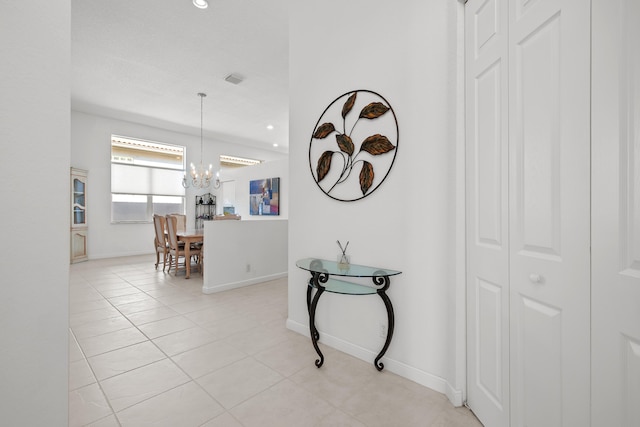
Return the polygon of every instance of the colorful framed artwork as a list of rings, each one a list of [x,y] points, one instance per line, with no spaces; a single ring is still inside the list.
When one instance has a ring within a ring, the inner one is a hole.
[[[250,215],[279,215],[279,195],[280,177],[257,180],[250,180]]]

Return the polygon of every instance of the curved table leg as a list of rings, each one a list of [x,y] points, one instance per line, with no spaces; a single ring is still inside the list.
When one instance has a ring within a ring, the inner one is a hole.
[[[314,339],[318,340],[319,338],[319,334],[316,328],[314,323],[311,319],[311,306],[313,291],[312,281],[310,279],[309,285],[307,289],[307,303],[308,313],[310,317],[310,330],[311,336],[316,338]]]
[[[386,287],[377,291],[384,303],[387,311],[388,319],[388,328],[386,340],[384,345],[382,349],[375,359],[374,361],[374,365],[379,372],[384,368],[384,364],[379,361],[386,352],[390,344],[393,335],[394,325],[394,314],[393,307],[390,300],[386,294]]]
[[[318,301],[321,295],[324,291],[324,288],[322,286],[318,286],[317,291],[311,303],[309,310],[309,314],[310,318],[309,321],[310,333],[313,345],[320,359],[316,359],[315,363],[316,367],[320,368],[324,361],[324,357],[318,346],[317,342],[319,339],[319,334],[315,326],[315,314]],[[310,296],[310,291],[308,291],[308,296]]]
[[[308,314],[310,311],[310,306],[312,298],[312,292],[313,288],[312,283],[312,279],[310,279],[308,283],[307,292],[307,304]]]

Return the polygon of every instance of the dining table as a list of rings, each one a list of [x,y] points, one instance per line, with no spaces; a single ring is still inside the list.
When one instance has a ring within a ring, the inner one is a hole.
[[[185,254],[186,275],[186,279],[190,279],[191,265],[191,244],[193,243],[204,242],[204,229],[189,229],[181,231],[177,231],[176,234],[178,241],[184,242],[185,246],[184,250]],[[202,269],[202,264],[200,268]]]

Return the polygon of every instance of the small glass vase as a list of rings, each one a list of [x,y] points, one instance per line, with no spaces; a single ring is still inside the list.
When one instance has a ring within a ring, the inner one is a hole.
[[[337,260],[338,268],[341,269],[345,270],[349,268],[350,260],[350,256],[346,254],[342,253],[341,253],[337,255]]]

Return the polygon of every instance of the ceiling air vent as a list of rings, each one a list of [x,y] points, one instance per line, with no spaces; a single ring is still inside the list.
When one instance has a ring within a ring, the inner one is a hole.
[[[224,80],[228,82],[236,85],[242,82],[243,81],[243,77],[237,74],[228,74],[230,75],[226,76]]]

